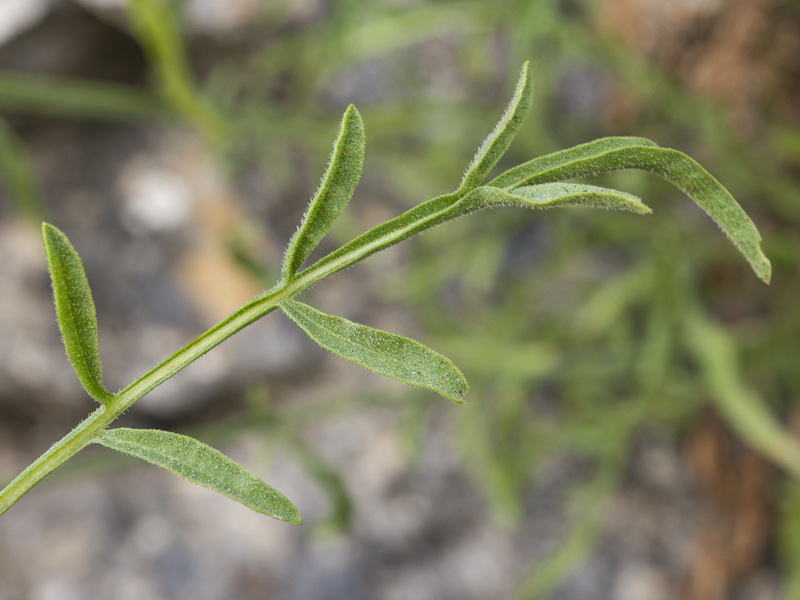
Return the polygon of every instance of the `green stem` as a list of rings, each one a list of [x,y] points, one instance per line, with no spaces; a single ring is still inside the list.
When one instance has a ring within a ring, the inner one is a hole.
[[[408,237],[410,231],[425,223],[429,219],[402,219],[407,213],[369,231],[358,239],[368,238],[370,242],[335,251],[287,281],[283,281],[270,290],[246,304],[216,325],[160,363],[144,375],[113,396],[107,405],[98,409],[43,454],[0,492],[0,515],[6,512],[12,505],[50,473],[89,444],[119,416],[145,395],[231,336],[250,324],[276,309],[280,303],[295,296],[317,282],[365,258],[378,250],[397,243]]]
[[[88,445],[92,440],[110,421],[105,418],[109,413],[106,407],[100,407],[48,450],[3,489],[0,493],[0,515],[6,512],[9,508],[47,475]]]

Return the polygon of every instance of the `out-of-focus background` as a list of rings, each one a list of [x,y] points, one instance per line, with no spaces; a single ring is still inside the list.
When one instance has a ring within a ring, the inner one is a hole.
[[[316,286],[307,296],[322,310],[418,339],[454,359],[473,385],[466,407],[393,383],[321,351],[281,315],[273,314],[231,339],[137,404],[122,422],[191,433],[239,460],[294,500],[306,521],[300,528],[279,523],[161,471],[90,447],[0,518],[0,600],[187,599],[348,599],[793,600],[800,596],[800,455],[795,451],[800,428],[800,186],[800,3],[795,0],[498,0],[493,2],[184,0],[2,0],[0,21],[0,481],[8,481],[93,408],[72,374],[58,336],[38,224],[46,219],[65,231],[83,257],[97,307],[106,382],[119,389],[272,283],[284,248],[323,172],[342,110],[352,101],[363,112],[368,140],[363,181],[323,250],[456,185],[463,169],[502,111],[522,62],[530,59],[537,89],[534,110],[503,165],[607,135],[640,135],[691,154],[727,186],[760,228],[774,271],[772,286],[763,286],[705,215],[678,191],[643,173],[627,172],[599,180],[640,195],[655,209],[651,217],[577,209],[540,213],[508,209],[475,215],[391,249]]]

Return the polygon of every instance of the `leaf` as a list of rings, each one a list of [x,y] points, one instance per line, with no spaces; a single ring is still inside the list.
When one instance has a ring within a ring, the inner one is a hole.
[[[360,179],[364,159],[365,137],[362,118],[355,106],[350,105],[343,116],[339,132],[323,181],[309,205],[300,226],[291,239],[285,254],[282,267],[282,276],[286,280],[295,274],[317,245],[330,230],[334,222],[347,205]]]
[[[495,128],[484,141],[468,166],[457,193],[471,190],[479,186],[506,151],[526,118],[532,104],[533,90],[530,72],[530,65],[527,60],[523,66],[513,97]]]
[[[744,256],[758,277],[768,284],[771,276],[771,265],[760,247],[760,234],[751,220],[724,186],[694,160],[677,150],[659,147],[648,141],[637,138],[607,138],[528,162],[508,171],[492,181],[490,185],[503,188],[557,181],[576,177],[591,176],[623,169],[642,169],[662,177],[684,192],[713,219]]]
[[[588,162],[615,150],[640,146],[657,146],[654,142],[644,138],[634,137],[605,137],[570,148],[535,158],[508,170],[491,181],[487,185],[493,187],[508,189],[521,186],[532,177],[548,173],[557,168],[572,164],[576,161]]]
[[[507,191],[487,186],[478,188],[466,196],[448,211],[447,219],[459,217],[480,210],[500,206],[518,206],[537,209],[542,209],[565,206],[579,206],[628,211],[639,214],[648,214],[652,212],[638,197],[618,190],[583,184],[561,183],[549,183],[516,188]]]
[[[328,315],[298,301],[288,300],[280,304],[281,308],[319,345],[343,358],[359,364],[377,373],[411,385],[434,391],[455,402],[462,403],[469,386],[464,376],[450,360],[416,341],[355,323],[340,317]]]
[[[144,460],[167,470],[191,482],[220,493],[260,513],[294,524],[301,524],[301,519],[295,506],[281,493],[217,450],[191,437],[166,431],[146,429],[114,428],[104,432],[93,441],[109,448]]]
[[[113,394],[107,390],[102,381],[102,372],[97,335],[98,331],[94,304],[89,286],[80,257],[65,235],[54,226],[44,223],[42,229],[54,294],[58,321],[68,357],[82,385],[93,398],[104,405],[111,401]]]

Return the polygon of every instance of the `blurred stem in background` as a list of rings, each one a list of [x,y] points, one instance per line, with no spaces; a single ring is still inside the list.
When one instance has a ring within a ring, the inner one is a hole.
[[[51,116],[76,119],[121,121],[169,116],[164,102],[150,93],[129,85],[70,77],[46,76],[5,70],[0,72],[0,109],[31,115]]]
[[[7,125],[4,120],[0,119],[0,172],[7,193],[21,217],[30,222],[38,229],[46,214],[42,193],[38,184],[37,179],[24,147]]]
[[[129,0],[128,7],[131,24],[154,69],[164,98],[174,111],[187,121],[190,125],[205,135],[215,144],[222,144],[231,135],[231,126],[217,111],[207,99],[195,88],[183,48],[178,21],[171,3],[165,0]]]

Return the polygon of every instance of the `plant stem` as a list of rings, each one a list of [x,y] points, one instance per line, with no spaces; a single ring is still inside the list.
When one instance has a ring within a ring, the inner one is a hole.
[[[81,450],[110,422],[106,418],[109,412],[106,407],[100,407],[48,450],[3,489],[0,493],[0,515],[6,512],[13,504],[46,476]]]
[[[107,406],[99,408],[44,453],[0,492],[0,515],[6,512],[12,505],[50,473],[89,444],[119,416],[145,395],[231,336],[250,324],[276,309],[280,303],[293,297],[317,282],[363,259],[379,250],[399,242],[408,237],[408,232],[428,219],[422,218],[411,223],[401,220],[402,215],[378,227],[384,228],[381,235],[372,237],[370,243],[341,252],[335,251],[287,281],[283,281],[250,302],[176,352],[122,390],[115,394]],[[365,237],[374,232],[376,228],[365,233]]]

